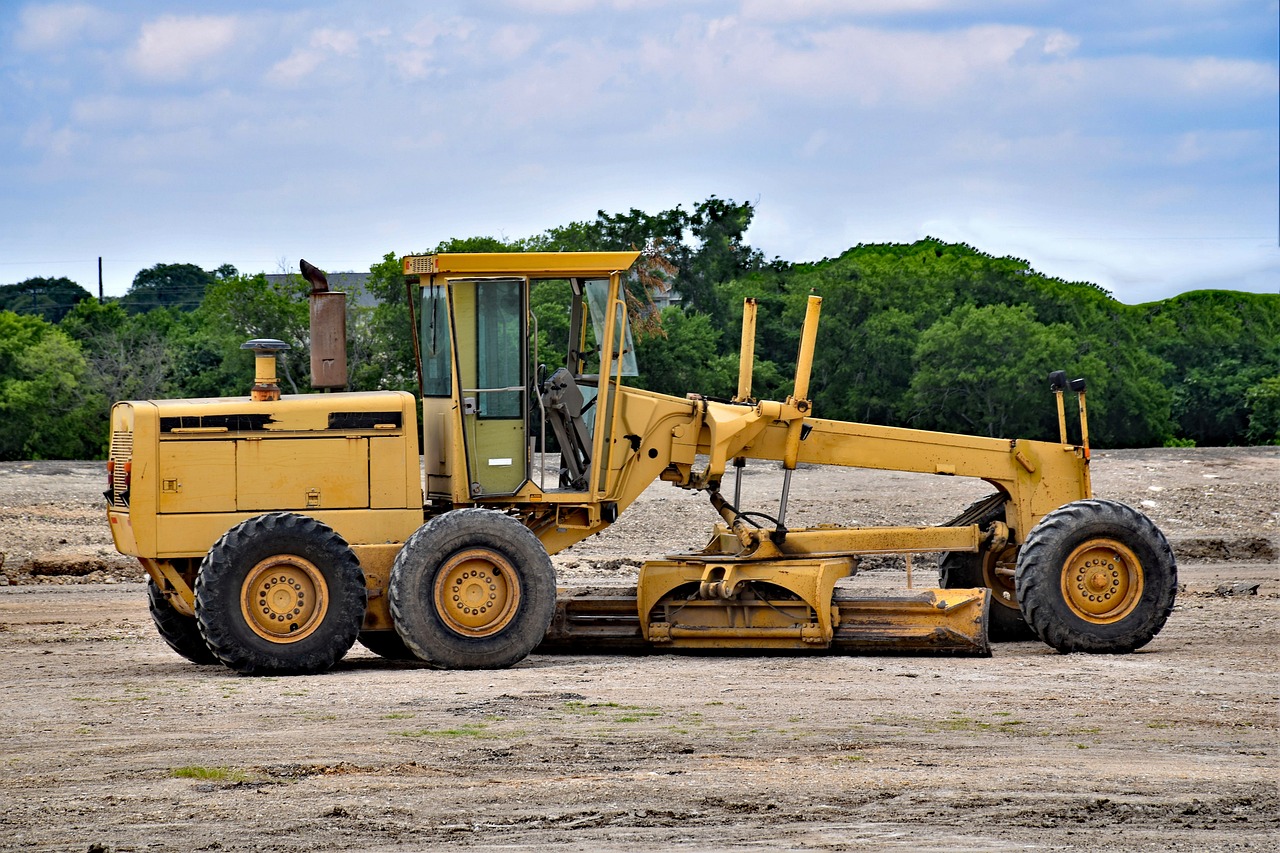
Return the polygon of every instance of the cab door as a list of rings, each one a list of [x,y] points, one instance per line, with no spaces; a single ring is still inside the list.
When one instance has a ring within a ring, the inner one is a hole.
[[[493,279],[451,280],[448,285],[457,363],[460,413],[470,493],[472,497],[513,495],[526,481],[528,468],[527,413],[527,280],[522,278],[497,278]]]

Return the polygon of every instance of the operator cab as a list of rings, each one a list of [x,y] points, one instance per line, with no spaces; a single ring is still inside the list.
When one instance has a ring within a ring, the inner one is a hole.
[[[419,344],[423,381],[424,462],[427,498],[456,503],[546,493],[552,500],[577,499],[604,490],[603,471],[607,469],[614,398],[622,377],[638,373],[621,283],[638,253],[459,254],[406,257],[405,272],[421,289]]]

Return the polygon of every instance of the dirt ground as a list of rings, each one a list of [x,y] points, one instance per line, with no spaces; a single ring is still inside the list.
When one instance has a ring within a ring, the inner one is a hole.
[[[150,621],[140,572],[112,549],[101,503],[102,463],[0,463],[0,851],[263,851],[464,849],[1099,850],[1171,851],[1274,850],[1280,845],[1277,651],[1280,641],[1280,448],[1119,451],[1094,454],[1094,491],[1145,510],[1174,543],[1183,589],[1167,627],[1147,648],[1127,656],[1061,655],[1038,643],[1001,644],[989,660],[915,657],[535,656],[500,672],[442,672],[387,663],[358,646],[332,673],[309,678],[248,678],[181,660],[159,639]],[[938,523],[988,491],[973,480],[805,468],[795,475],[789,523]],[[700,546],[715,516],[701,498],[658,483],[610,531],[554,558],[563,583],[627,584],[641,559]],[[781,476],[764,465],[746,469],[746,505],[774,512]],[[850,584],[883,591],[906,583],[902,559],[880,557]],[[915,561],[916,585],[932,584],[935,569],[923,557]]]

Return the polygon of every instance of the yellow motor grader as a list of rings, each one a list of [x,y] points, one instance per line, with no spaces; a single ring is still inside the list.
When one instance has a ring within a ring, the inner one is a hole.
[[[318,673],[331,667],[358,641],[384,657],[453,668],[506,668],[534,651],[698,650],[989,653],[988,627],[1024,626],[1061,652],[1128,652],[1149,642],[1166,621],[1176,594],[1176,565],[1166,539],[1144,515],[1124,505],[1091,497],[1084,382],[1051,375],[1058,408],[1059,442],[986,438],[816,419],[808,395],[821,299],[809,297],[792,395],[777,402],[751,396],[756,302],[745,301],[738,389],[732,400],[668,396],[627,386],[623,378],[635,373],[625,292],[638,252],[422,255],[402,260],[414,318],[421,402],[408,392],[281,394],[275,376],[279,340],[250,340],[258,368],[248,397],[118,402],[112,409],[106,509],[117,549],[138,557],[148,574],[151,611],[160,634],[181,656],[248,674]],[[786,517],[792,470],[803,463],[981,478],[996,491],[947,524],[930,527],[788,527]],[[705,494],[719,519],[704,550],[643,563],[635,589],[559,590],[550,556],[606,529],[656,479]],[[329,390],[346,384],[342,295],[329,292],[324,274],[304,261],[301,269],[312,285],[312,384]],[[942,553],[942,588],[906,589],[895,595],[860,596],[836,582],[855,573],[860,555]],[[567,358],[551,372],[539,367],[530,290],[550,282],[571,292]],[[785,476],[774,515],[741,506],[741,472],[748,459],[780,464]],[[1081,443],[1068,443],[1063,393],[1078,393]]]

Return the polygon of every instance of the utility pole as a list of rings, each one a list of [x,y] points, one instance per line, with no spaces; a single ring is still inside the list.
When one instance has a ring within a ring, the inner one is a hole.
[[[98,258],[98,279],[99,303],[103,302],[104,297],[103,282],[103,260],[100,255]]]

